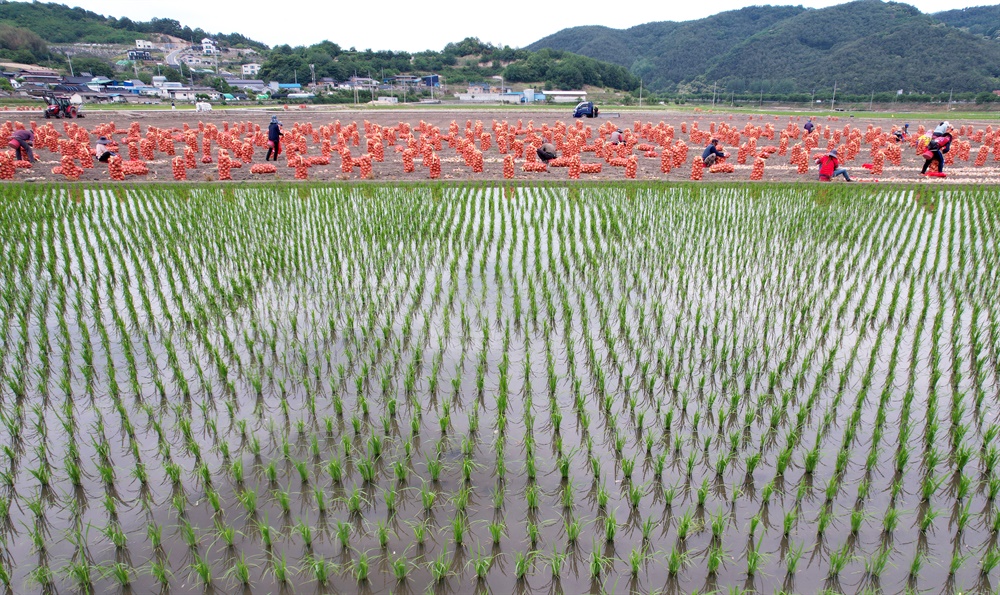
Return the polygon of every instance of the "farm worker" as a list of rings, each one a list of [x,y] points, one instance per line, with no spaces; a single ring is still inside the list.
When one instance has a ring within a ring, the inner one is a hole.
[[[953,128],[948,121],[944,121],[939,124],[934,130],[932,134],[933,137],[937,137],[942,136],[946,133],[950,132]]]
[[[609,143],[616,145],[623,143],[624,139],[623,130],[619,128],[610,134],[609,139]]]
[[[820,156],[816,158],[816,162],[820,165],[819,178],[820,181],[831,181],[833,177],[840,175],[844,177],[846,182],[852,182],[846,169],[839,167],[839,163],[837,150],[835,149],[830,151],[827,155]]]
[[[806,123],[805,122],[804,128],[807,134],[811,134],[813,131],[815,127],[810,118]]]
[[[547,163],[557,157],[556,148],[552,143],[543,143],[536,151],[538,158],[543,162]]]
[[[17,160],[22,160],[22,157],[33,164],[35,160],[32,148],[34,139],[34,135],[32,131],[28,129],[22,129],[14,132],[10,144],[15,150]]]
[[[283,134],[281,127],[281,123],[276,116],[272,116],[271,121],[268,127],[268,151],[265,160],[266,161],[270,160],[272,153],[274,156],[274,161],[277,161],[280,150],[280,139]]]
[[[949,125],[949,129],[940,136],[933,137],[929,142],[926,149],[923,153],[925,161],[920,175],[926,174],[932,162],[937,161],[938,165],[938,171],[943,173],[944,159],[943,155],[949,151],[952,138]]]
[[[717,160],[727,158],[729,155],[718,148],[718,139],[712,139],[703,152],[702,157],[703,162],[706,167],[710,167],[715,164]]]
[[[95,156],[99,162],[107,162],[109,158],[115,155],[108,147],[110,140],[104,136],[100,136],[95,145]]]

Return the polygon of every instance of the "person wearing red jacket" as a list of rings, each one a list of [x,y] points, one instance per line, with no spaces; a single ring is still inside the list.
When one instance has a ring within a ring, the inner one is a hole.
[[[819,178],[820,181],[831,181],[833,177],[842,175],[847,182],[851,182],[847,169],[839,167],[838,153],[835,149],[830,151],[827,155],[820,156],[816,158],[816,163],[820,165]]]
[[[933,162],[937,160],[938,166],[938,172],[943,173],[944,161],[944,154],[948,152],[953,138],[950,130],[953,129],[949,126],[946,132],[939,136],[934,136],[931,140],[925,152],[925,161],[920,175],[925,175]],[[926,153],[930,153],[931,157],[926,157]]]

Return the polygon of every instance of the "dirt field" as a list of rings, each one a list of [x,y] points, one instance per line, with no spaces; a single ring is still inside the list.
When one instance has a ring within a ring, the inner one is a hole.
[[[265,130],[271,115],[278,114],[287,133],[297,126],[310,126],[314,131],[325,125],[356,123],[360,131],[360,144],[348,146],[354,159],[366,151],[365,122],[388,128],[407,122],[415,135],[422,122],[440,129],[445,137],[453,120],[464,139],[467,123],[482,122],[483,132],[492,132],[495,121],[521,129],[520,140],[530,123],[541,136],[543,126],[592,127],[589,146],[600,136],[598,127],[610,123],[638,136],[636,145],[654,144],[653,152],[631,150],[637,158],[636,180],[689,181],[694,159],[700,156],[707,135],[722,124],[742,132],[749,125],[762,128],[772,125],[774,138],[758,138],[757,153],[769,146],[778,147],[780,131],[788,129],[800,130],[806,118],[717,113],[669,114],[662,112],[628,112],[619,117],[573,120],[570,105],[547,111],[490,108],[386,110],[289,109],[285,110],[244,109],[197,113],[191,110],[163,111],[90,111],[84,119],[71,121],[88,129],[91,149],[100,125],[115,123],[114,141],[123,141],[131,124],[137,122],[144,138],[150,127],[172,131],[176,154],[183,155],[182,132],[184,125],[197,130],[200,123],[220,129],[247,124],[246,139],[254,127]],[[861,165],[872,160],[868,139],[862,142],[859,154],[852,160],[840,159],[856,182],[1000,183],[1000,164],[991,150],[984,166],[973,166],[982,142],[971,141],[975,130],[992,130],[990,122],[955,122],[956,140],[971,142],[971,156],[967,161],[953,155],[954,164],[945,165],[946,179],[920,176],[923,160],[909,144],[902,143],[902,162],[897,166],[886,160],[882,175],[875,176]],[[504,154],[500,153],[495,133],[490,146],[483,154],[483,172],[475,173],[460,154],[445,141],[440,152],[442,180],[503,180]],[[384,162],[373,162],[370,177],[375,180],[428,180],[429,171],[418,155],[414,172],[405,173],[401,150],[405,144],[398,136],[392,146],[386,141]],[[661,122],[674,128],[673,142],[683,140],[689,147],[684,163],[667,174],[661,172],[660,146],[642,131],[647,123],[655,127]],[[790,161],[790,150],[785,155],[774,153],[766,160],[763,181],[816,181],[819,169],[812,162],[804,175]],[[15,181],[63,181],[65,176],[51,171],[60,164],[60,155],[44,148],[37,150],[40,161],[30,170],[18,168]],[[865,133],[870,125],[886,131],[903,119],[815,118],[819,130],[843,131],[846,125]],[[358,166],[349,173],[342,172],[340,155],[335,150],[328,165],[312,165],[308,170],[309,180],[359,180],[363,178]],[[743,165],[736,162],[738,146],[731,139],[723,143],[736,170],[731,173],[704,173],[704,181],[749,180],[754,159],[751,155]],[[295,171],[283,154],[275,174],[251,174],[249,165],[231,170],[232,180],[293,180]],[[625,167],[611,165],[591,151],[580,153],[581,163],[603,163],[600,173],[580,175],[582,180],[627,180]],[[147,163],[149,174],[127,177],[131,180],[173,181],[170,156],[158,150]],[[524,172],[524,159],[516,159],[514,180],[564,180],[570,177],[567,167],[550,167],[547,172]],[[218,145],[212,144],[213,163],[203,163],[199,152],[195,169],[187,169],[187,181],[218,180]],[[39,127],[50,123],[65,139],[66,120],[46,120],[38,113],[9,111],[1,119],[27,125],[33,120]],[[97,163],[79,176],[81,181],[110,180],[107,165]],[[312,135],[306,134],[306,156],[320,155],[320,148]],[[260,146],[259,139],[250,164],[263,163],[266,149]],[[911,136],[920,125],[930,128],[939,122],[909,120]],[[811,157],[824,153],[829,141],[823,137]],[[692,138],[691,131],[695,122],[702,134]],[[802,139],[790,138],[789,150]],[[121,153],[127,159],[128,152],[122,142]],[[748,135],[741,134],[740,143],[747,143]]]

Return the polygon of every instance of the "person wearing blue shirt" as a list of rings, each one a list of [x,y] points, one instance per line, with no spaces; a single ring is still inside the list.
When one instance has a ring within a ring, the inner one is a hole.
[[[703,162],[706,167],[710,167],[715,164],[718,159],[728,157],[728,154],[721,151],[718,147],[718,140],[713,138],[703,152],[702,157]]]

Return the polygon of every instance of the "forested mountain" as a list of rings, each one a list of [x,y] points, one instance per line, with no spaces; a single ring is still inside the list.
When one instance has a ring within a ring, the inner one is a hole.
[[[650,23],[622,30],[599,27],[580,27],[563,30],[527,46],[532,50],[548,48],[573,52],[618,63],[643,78],[644,84],[654,90],[718,88],[738,92],[762,90],[766,93],[806,92],[836,84],[844,91],[857,94],[899,90],[928,93],[993,90],[1000,87],[1000,41],[985,38],[996,34],[998,7],[987,7],[927,15],[909,5],[878,0],[860,0],[822,9],[795,7],[757,6],[723,13],[695,21]]]
[[[994,39],[1000,39],[1000,5],[975,7],[939,12],[932,15],[938,21],[969,32],[973,34],[980,35]]]
[[[71,8],[62,4],[0,0],[0,25],[29,30],[48,43],[107,43],[132,44],[138,38],[147,38],[151,35],[162,34],[174,36],[196,43],[205,37],[211,37],[226,46],[254,48],[258,50],[267,49],[266,45],[236,33],[226,34],[218,33],[210,34],[199,28],[192,29],[172,19],[153,19],[149,22],[133,21],[127,18],[108,17],[77,7]]]

